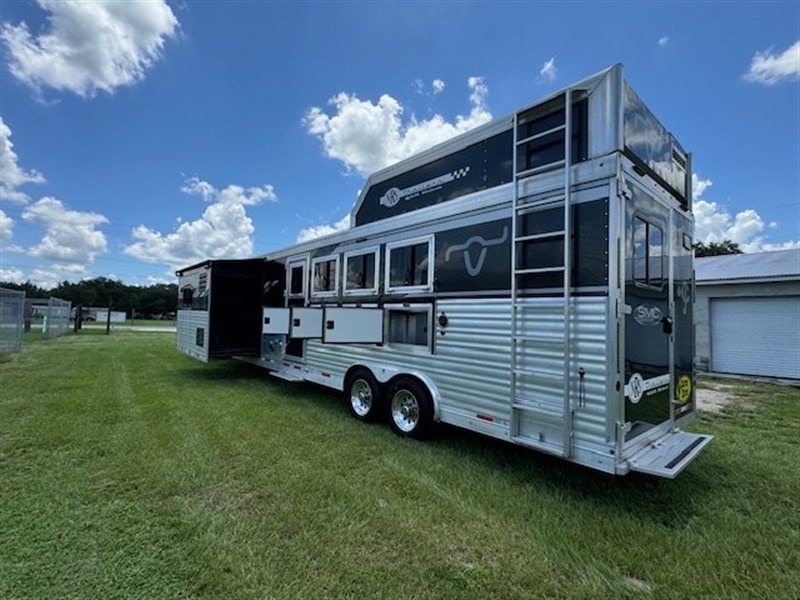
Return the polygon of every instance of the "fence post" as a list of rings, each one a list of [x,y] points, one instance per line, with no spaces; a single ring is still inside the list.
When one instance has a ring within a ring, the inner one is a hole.
[[[111,321],[112,301],[110,297],[109,296],[108,309],[107,315],[106,334],[110,334]]]

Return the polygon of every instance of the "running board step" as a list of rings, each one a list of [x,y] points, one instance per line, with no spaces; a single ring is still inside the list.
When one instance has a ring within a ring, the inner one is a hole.
[[[290,382],[300,382],[304,381],[304,378],[293,375],[295,374],[279,371],[271,371],[270,374],[271,376]]]
[[[627,461],[631,470],[653,475],[672,479],[676,476],[697,457],[702,450],[715,438],[711,435],[696,434],[680,431],[672,431],[651,442]]]
[[[563,448],[557,445],[541,441],[531,437],[519,435],[520,436],[513,436],[511,439],[514,443],[560,457],[564,456]]]

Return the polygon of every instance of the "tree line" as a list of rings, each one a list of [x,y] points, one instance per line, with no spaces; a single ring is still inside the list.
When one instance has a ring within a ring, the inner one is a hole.
[[[171,316],[177,310],[178,291],[177,284],[155,284],[148,286],[132,286],[103,276],[74,283],[66,281],[49,290],[43,289],[29,281],[21,284],[0,281],[0,287],[25,291],[27,298],[46,298],[53,297],[70,301],[74,307],[80,304],[84,307],[108,307],[110,302],[115,311],[125,311],[128,318],[157,318]]]

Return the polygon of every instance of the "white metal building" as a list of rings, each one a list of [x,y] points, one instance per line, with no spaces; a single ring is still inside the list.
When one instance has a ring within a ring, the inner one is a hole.
[[[696,354],[699,368],[713,372],[795,379],[800,379],[800,249],[782,251],[709,257],[696,259],[696,299],[695,308],[696,338]]]

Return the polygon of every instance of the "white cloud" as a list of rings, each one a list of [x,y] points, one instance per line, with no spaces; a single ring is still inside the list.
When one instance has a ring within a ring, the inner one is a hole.
[[[84,265],[74,264],[52,264],[47,266],[36,266],[27,278],[33,283],[45,289],[50,289],[55,287],[64,281],[76,281],[84,279],[91,276]]]
[[[9,269],[0,268],[0,281],[16,283],[24,283],[26,279],[24,273],[20,270],[16,268],[7,268]]]
[[[452,123],[437,114],[427,120],[419,121],[412,116],[405,124],[402,119],[403,106],[389,94],[382,95],[377,104],[343,92],[330,99],[329,103],[335,107],[335,113],[329,116],[320,107],[312,107],[307,111],[303,121],[308,133],[315,135],[321,140],[325,155],[342,161],[348,169],[354,169],[364,176],[491,120],[491,114],[486,107],[487,87],[481,77],[469,77],[471,111],[467,116],[458,115]]]
[[[434,95],[441,93],[445,89],[446,85],[444,81],[440,79],[434,79],[432,83],[432,87]]]
[[[346,230],[350,228],[350,216],[348,213],[340,220],[332,225],[326,224],[306,228],[300,231],[297,238],[297,242],[299,243],[307,241],[341,231]]]
[[[45,233],[38,245],[28,249],[29,255],[62,263],[69,266],[83,266],[92,262],[96,255],[106,251],[107,243],[105,235],[95,227],[109,222],[106,217],[98,213],[74,211],[66,209],[60,200],[46,196],[23,211],[22,217],[27,221],[41,223],[45,228]]]
[[[181,190],[188,194],[201,196],[206,202],[211,202],[198,220],[181,222],[175,231],[165,234],[143,225],[133,228],[132,235],[135,241],[124,249],[125,253],[147,262],[167,264],[175,268],[181,267],[210,258],[246,258],[252,255],[253,249],[252,237],[254,226],[245,209],[246,206],[253,206],[265,201],[277,201],[272,185],[246,188],[236,185],[230,185],[220,191],[209,183],[195,177],[186,181]]]
[[[28,202],[29,198],[26,194],[16,189],[21,185],[28,183],[43,183],[45,180],[41,173],[35,170],[27,171],[19,167],[17,154],[13,151],[13,144],[11,140],[12,132],[0,116],[0,199],[23,204]]]
[[[71,91],[83,97],[91,97],[99,90],[111,93],[120,86],[133,84],[143,79],[145,72],[159,58],[166,39],[174,35],[179,22],[170,8],[163,0],[143,2],[56,0],[38,0],[39,6],[47,12],[47,27],[40,33],[31,34],[25,22],[15,25],[4,22],[0,36],[8,50],[10,71],[16,78],[38,91],[45,87]]]
[[[555,57],[551,57],[549,60],[545,61],[542,67],[539,72],[540,75],[544,81],[549,82],[554,81],[557,75],[557,68],[555,64]]]
[[[753,209],[745,209],[732,216],[725,207],[715,202],[702,199],[703,193],[710,188],[713,182],[707,179],[703,180],[693,173],[693,195],[695,199],[693,205],[693,211],[695,218],[695,239],[704,243],[719,242],[730,240],[737,243],[742,250],[746,253],[794,248],[800,245],[797,241],[790,241],[780,244],[767,243],[764,238],[765,225],[761,216]],[[768,225],[774,229],[773,224]]]
[[[780,54],[774,54],[771,49],[761,52],[756,52],[751,61],[749,70],[744,76],[745,80],[766,85],[773,85],[783,81],[796,80],[800,77],[800,39]]]
[[[13,228],[14,220],[8,217],[4,211],[0,210],[0,245],[3,245],[7,243],[11,240],[13,233]]]
[[[713,183],[710,179],[701,180],[696,173],[692,173],[692,194],[693,198],[698,199],[702,197],[704,193]]]
[[[669,37],[665,35],[665,36],[660,37],[658,41],[658,45],[663,48],[664,47],[666,47],[669,42]]]

